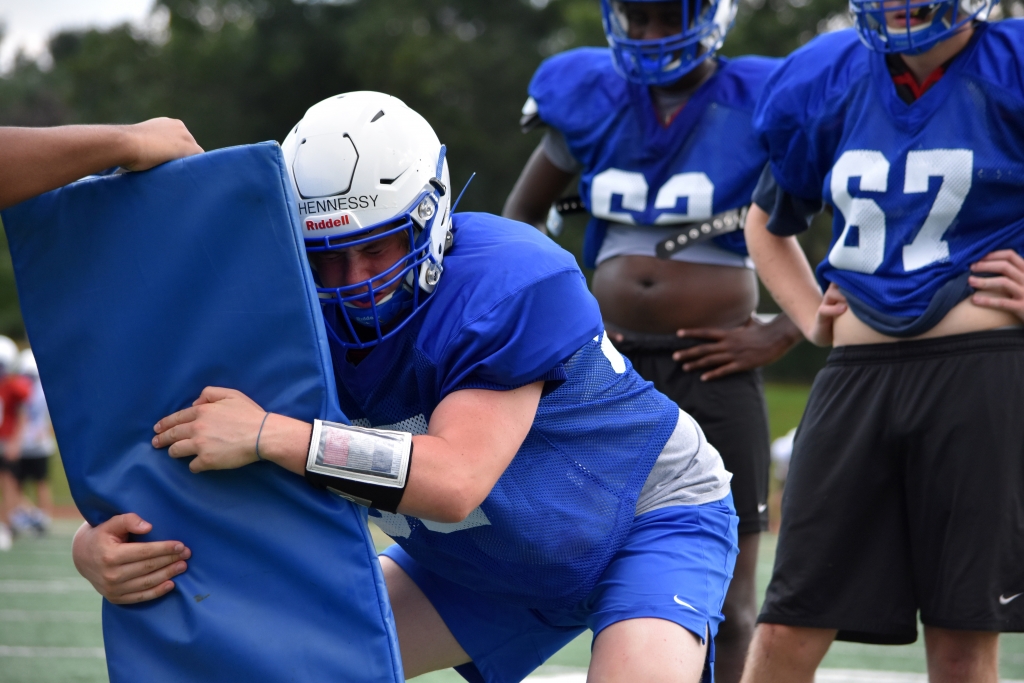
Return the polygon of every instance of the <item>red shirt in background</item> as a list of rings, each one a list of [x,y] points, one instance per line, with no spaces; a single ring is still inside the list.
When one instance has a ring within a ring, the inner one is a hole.
[[[28,378],[18,375],[11,374],[0,378],[0,404],[2,404],[2,422],[0,422],[0,442],[9,439],[17,426],[21,409],[32,393],[32,383]]]

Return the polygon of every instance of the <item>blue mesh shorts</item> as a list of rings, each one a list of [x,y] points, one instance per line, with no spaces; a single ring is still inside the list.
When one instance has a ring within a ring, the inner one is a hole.
[[[675,506],[651,511],[636,518],[623,546],[618,551],[589,595],[574,608],[563,610],[532,609],[486,597],[424,569],[396,544],[382,553],[397,563],[424,593],[473,662],[456,668],[470,683],[518,683],[588,627],[595,635],[616,622],[637,618],[658,618],[677,623],[703,640],[708,632],[711,638],[703,681],[710,682],[714,658],[713,639],[723,618],[721,610],[737,556],[737,519],[730,494],[723,500],[698,506]]]

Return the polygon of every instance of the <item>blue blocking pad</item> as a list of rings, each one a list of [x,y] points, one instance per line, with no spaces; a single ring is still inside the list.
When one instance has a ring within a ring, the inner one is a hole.
[[[218,151],[169,163],[145,173],[89,178],[4,211],[24,320],[35,352],[71,490],[79,509],[93,526],[119,513],[136,512],[154,526],[142,540],[181,540],[194,552],[187,572],[176,578],[176,590],[155,601],[127,607],[105,603],[102,622],[111,682],[394,682],[403,680],[393,620],[363,509],[311,487],[300,477],[267,462],[229,471],[191,474],[188,464],[150,446],[155,422],[190,404],[208,384],[239,389],[267,410],[302,419],[344,420],[338,404],[327,340],[299,229],[287,206],[291,191],[278,145],[267,143]]]

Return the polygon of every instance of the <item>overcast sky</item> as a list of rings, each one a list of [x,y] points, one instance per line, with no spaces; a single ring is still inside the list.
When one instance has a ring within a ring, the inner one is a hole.
[[[0,71],[6,71],[19,47],[33,55],[37,55],[44,51],[47,38],[61,28],[79,28],[89,26],[110,26],[127,21],[142,22],[149,13],[154,0],[0,0],[0,21],[6,25],[5,37],[0,45]]]

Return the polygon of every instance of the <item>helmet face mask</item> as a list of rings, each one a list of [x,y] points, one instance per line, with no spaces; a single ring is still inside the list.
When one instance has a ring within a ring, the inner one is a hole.
[[[616,0],[601,0],[605,33],[612,51],[616,67],[627,80],[643,85],[668,86],[682,78],[720,48],[735,18],[737,7],[733,0],[678,0],[681,19],[678,33],[658,39],[644,39],[630,38],[628,13],[630,5],[655,4],[665,5],[664,0],[653,2],[642,0],[634,2],[620,2]]]
[[[396,98],[377,93],[359,92],[331,98],[313,106],[281,145],[295,192],[298,217],[303,227],[307,253],[317,276],[317,288],[330,336],[345,348],[369,348],[401,329],[423,305],[441,278],[444,249],[450,237],[451,221],[448,170],[445,151],[427,122]],[[328,263],[328,254],[344,250],[346,261],[360,263],[358,280],[317,272],[316,263]],[[385,248],[395,259],[384,262],[376,255]],[[402,244],[400,255],[393,245]]]
[[[986,21],[997,0],[942,0],[938,1],[906,0],[850,0],[850,10],[862,42],[872,50],[885,53],[920,54],[951,37],[967,24],[976,20]]]
[[[394,323],[403,323],[427,295],[417,284],[415,274],[421,267],[434,265],[428,241],[431,225],[420,225],[413,221],[409,209],[398,219],[360,229],[346,236],[306,239],[307,254],[317,276],[317,288],[321,306],[337,308],[332,317],[345,334],[329,325],[329,330],[340,344],[357,348],[373,345],[395,330]],[[390,254],[395,254],[394,242],[400,243],[400,255],[385,264],[380,264],[371,277],[351,284],[327,281],[317,264],[324,255],[345,251],[355,252],[351,258],[368,258],[360,255],[362,249],[379,249]],[[425,191],[415,203],[417,207],[431,196]]]

